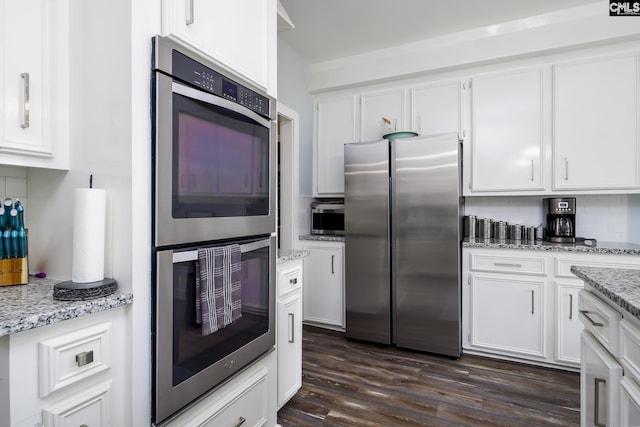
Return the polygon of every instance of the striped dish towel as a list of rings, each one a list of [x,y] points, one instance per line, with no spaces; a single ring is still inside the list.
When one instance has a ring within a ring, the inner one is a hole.
[[[234,244],[229,246],[202,248],[198,249],[198,257],[200,284],[200,300],[202,316],[202,335],[208,335],[227,326],[241,317],[241,253],[239,245]]]

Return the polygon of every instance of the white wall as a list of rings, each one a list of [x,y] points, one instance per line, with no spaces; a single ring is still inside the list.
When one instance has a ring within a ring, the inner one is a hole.
[[[298,112],[300,118],[299,123],[299,194],[304,195],[312,195],[312,175],[313,169],[312,160],[313,146],[312,142],[313,122],[312,101],[307,88],[307,68],[301,57],[287,44],[279,39],[278,44],[278,102],[282,102],[288,107]]]
[[[594,238],[599,241],[640,243],[637,229],[632,223],[637,220],[640,209],[639,197],[635,195],[577,195],[576,200],[576,237]],[[545,218],[543,206],[543,196],[508,196],[504,197],[465,197],[465,215],[477,215],[480,218],[487,218],[506,221],[510,223],[536,227],[543,224]]]

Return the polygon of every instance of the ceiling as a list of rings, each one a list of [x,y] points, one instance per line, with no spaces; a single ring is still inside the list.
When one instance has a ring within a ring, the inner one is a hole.
[[[450,33],[499,23],[590,3],[595,0],[458,0],[454,1],[432,0],[279,0],[296,29],[282,29],[278,36],[310,63],[315,63],[425,39]],[[607,13],[607,3],[603,1],[603,13]]]

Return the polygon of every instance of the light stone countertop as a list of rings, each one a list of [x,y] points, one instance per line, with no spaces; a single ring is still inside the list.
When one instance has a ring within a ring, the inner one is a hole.
[[[613,303],[640,319],[640,270],[617,268],[585,267],[580,266],[572,266],[570,271],[593,287]]]
[[[322,241],[327,241],[342,242],[346,241],[344,236],[334,235],[322,235],[308,234],[306,235],[301,235],[299,236],[299,240]]]
[[[291,261],[309,256],[310,252],[309,250],[278,250],[277,259],[277,264],[282,264]]]
[[[133,294],[129,292],[123,292],[119,290],[109,296],[83,301],[58,301],[53,299],[53,286],[61,280],[41,279],[29,275],[29,283],[25,285],[17,285],[0,287],[0,336],[7,335],[80,317],[133,303]]]
[[[516,241],[512,240],[480,239],[470,240],[467,238],[462,241],[462,247],[475,248],[506,249],[519,249],[545,251],[590,253],[607,254],[640,255],[640,245],[630,243],[604,242],[598,241],[595,247],[576,244],[549,243],[540,240],[532,242],[526,240]]]

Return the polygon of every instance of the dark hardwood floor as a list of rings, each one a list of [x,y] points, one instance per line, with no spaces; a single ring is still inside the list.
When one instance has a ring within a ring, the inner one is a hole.
[[[575,373],[469,355],[464,355],[458,360],[385,346],[347,340],[342,333],[305,326],[303,336],[303,384],[301,390],[278,413],[278,422],[283,426],[539,426],[578,426],[580,418],[579,401],[579,374]]]

